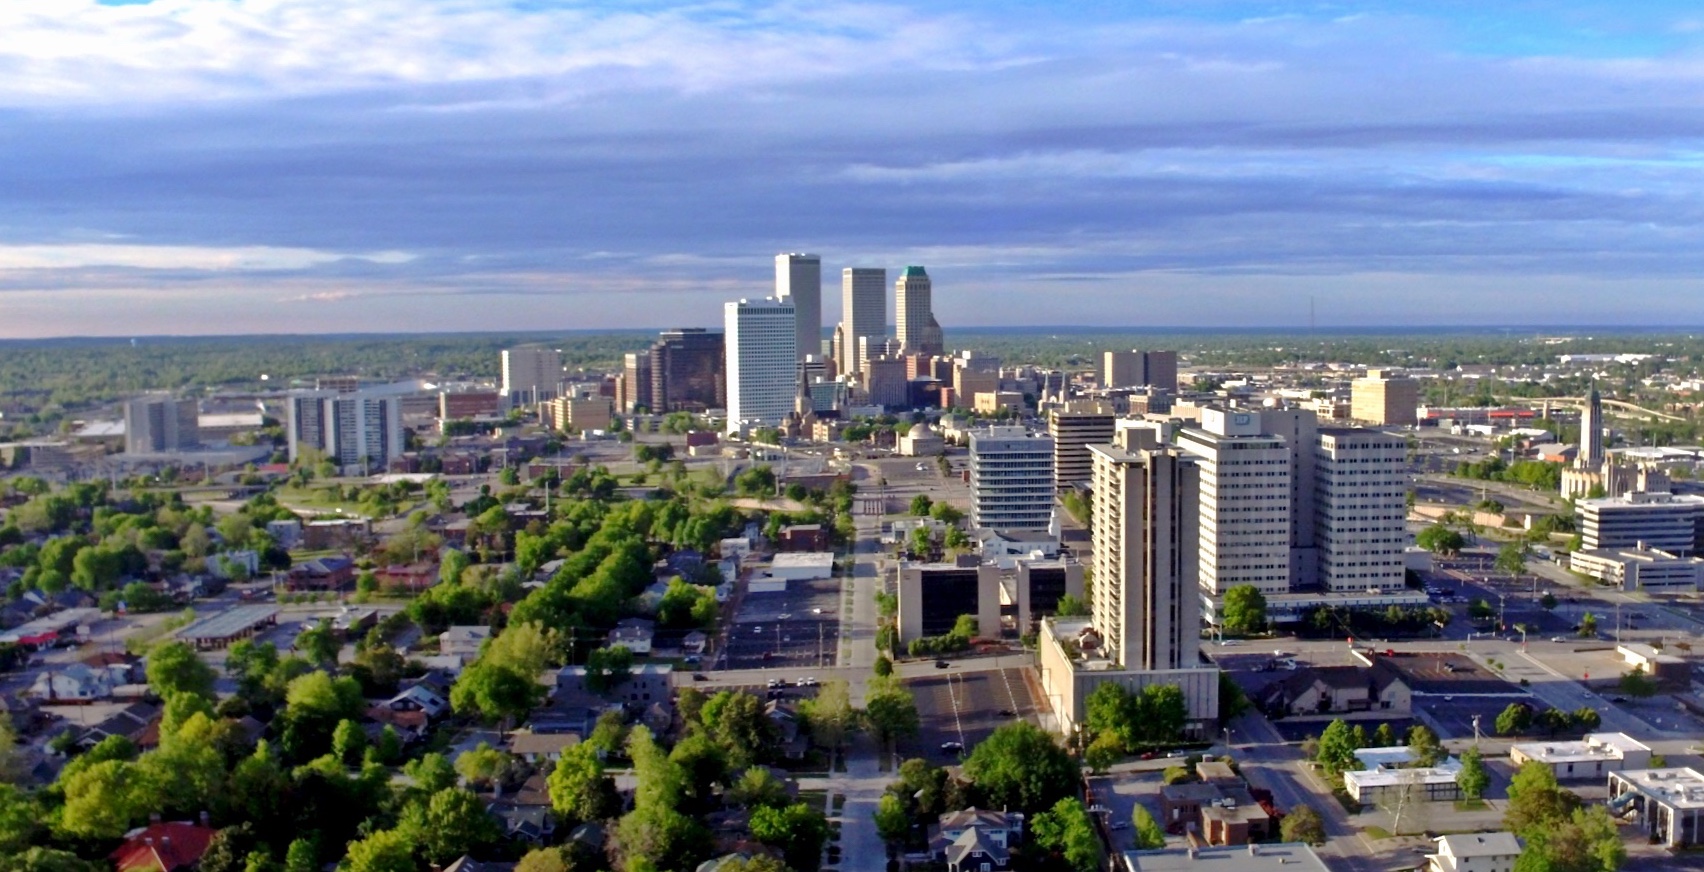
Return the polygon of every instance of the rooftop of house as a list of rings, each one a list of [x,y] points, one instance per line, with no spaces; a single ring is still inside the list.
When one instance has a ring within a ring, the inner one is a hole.
[[[1309,846],[1299,843],[1280,843],[1276,844],[1252,844],[1245,846],[1211,847],[1124,852],[1126,867],[1133,872],[1329,872],[1328,868]]]
[[[110,855],[118,872],[171,872],[198,864],[216,830],[189,821],[156,823],[128,832],[122,845]]]
[[[1441,836],[1436,839],[1439,854],[1446,854],[1457,858],[1478,857],[1498,857],[1519,855],[1522,849],[1520,841],[1512,832],[1492,832],[1490,833],[1460,834]]]

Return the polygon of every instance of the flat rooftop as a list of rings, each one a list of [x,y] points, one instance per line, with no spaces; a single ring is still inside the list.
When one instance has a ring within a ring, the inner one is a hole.
[[[239,606],[220,614],[197,620],[177,632],[178,638],[191,639],[225,639],[235,637],[276,619],[278,608],[266,605]]]
[[[1621,760],[1628,752],[1651,751],[1650,747],[1622,733],[1597,733],[1586,735],[1582,740],[1574,741],[1519,743],[1511,746],[1529,758],[1547,763],[1590,762],[1600,760]]]
[[[1621,783],[1663,804],[1680,809],[1693,809],[1704,808],[1704,775],[1692,768],[1664,768],[1615,772],[1611,773],[1612,794],[1616,793],[1613,785]]]
[[[783,552],[775,555],[771,562],[772,567],[783,568],[831,568],[834,560],[834,554],[830,552]]]
[[[1308,845],[1300,843],[1281,843],[1238,846],[1124,852],[1123,857],[1126,865],[1133,872],[1329,872],[1328,868]]]

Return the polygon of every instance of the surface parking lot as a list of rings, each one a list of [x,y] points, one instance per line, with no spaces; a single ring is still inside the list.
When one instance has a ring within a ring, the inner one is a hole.
[[[922,757],[938,763],[957,763],[961,758],[960,751],[942,748],[942,743],[959,742],[967,752],[1001,725],[1020,719],[1032,719],[1040,706],[1026,680],[1025,670],[1013,668],[980,672],[957,672],[907,680],[904,685],[914,694],[921,727],[916,737],[900,743],[899,750],[903,757]]]
[[[837,578],[812,581],[791,581],[785,593],[746,593],[729,630],[726,668],[737,669],[776,667],[814,668],[834,665],[840,630],[841,581]]]

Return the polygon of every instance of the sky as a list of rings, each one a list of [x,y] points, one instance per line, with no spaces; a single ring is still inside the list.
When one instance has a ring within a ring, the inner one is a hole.
[[[925,265],[945,329],[1029,325],[1290,327],[1386,327],[1482,324],[1704,326],[1704,11],[1696,3],[1452,0],[1421,2],[847,2],[489,2],[485,0],[160,0],[116,3],[0,1],[0,338],[41,336],[586,329],[719,325],[723,301],[771,293],[775,253],[806,250],[823,256],[825,323],[837,318],[842,267]]]

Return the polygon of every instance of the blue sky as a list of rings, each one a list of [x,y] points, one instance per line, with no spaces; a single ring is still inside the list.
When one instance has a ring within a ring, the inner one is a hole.
[[[824,255],[827,318],[837,317],[840,267],[928,265],[944,326],[1048,324],[1280,326],[1305,324],[1311,297],[1320,325],[1553,324],[1704,325],[1704,10],[1691,3],[1237,2],[658,3],[177,0],[114,4],[62,0],[0,7],[0,337],[182,333],[556,329],[717,324],[722,301],[768,291],[774,252],[806,250]]]

